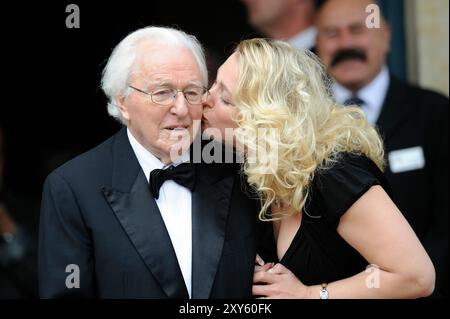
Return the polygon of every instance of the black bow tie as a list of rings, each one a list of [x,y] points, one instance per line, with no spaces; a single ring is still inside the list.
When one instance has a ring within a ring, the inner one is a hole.
[[[155,169],[151,171],[149,181],[150,190],[155,199],[159,199],[159,192],[160,188],[164,182],[168,180],[172,180],[178,184],[183,186],[191,190],[194,190],[195,184],[195,171],[193,163],[184,163],[176,166],[172,166],[167,169]]]

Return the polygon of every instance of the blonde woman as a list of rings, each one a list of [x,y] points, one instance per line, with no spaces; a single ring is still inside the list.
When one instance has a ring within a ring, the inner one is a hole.
[[[260,266],[255,267],[253,294],[262,298],[416,298],[430,295],[434,289],[435,271],[430,259],[408,223],[388,195],[389,187],[383,176],[383,147],[380,138],[357,107],[343,107],[335,103],[328,93],[325,74],[321,65],[311,53],[295,49],[285,42],[260,39],[242,41],[235,51],[221,67],[204,108],[203,129],[215,128],[216,135],[226,136],[226,128],[237,128],[235,142],[246,150],[244,170],[250,184],[258,191],[261,201],[260,219],[272,221],[271,234],[277,243],[273,254],[265,265],[259,257]],[[256,160],[248,154],[258,154],[259,150],[267,154],[269,160]],[[259,129],[271,132],[258,137]]]

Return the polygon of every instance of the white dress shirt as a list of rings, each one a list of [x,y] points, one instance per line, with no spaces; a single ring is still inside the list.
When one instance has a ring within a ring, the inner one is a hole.
[[[311,50],[315,45],[317,30],[314,26],[312,26],[307,29],[288,39],[286,41],[295,47],[298,48]]]
[[[178,184],[171,180],[168,180],[161,185],[159,197],[156,202],[159,209],[174,248],[189,296],[191,297],[192,258],[192,195],[190,190]],[[131,146],[148,181],[149,181],[150,172],[155,169],[166,169],[173,164],[165,165],[150,152],[145,149],[135,138],[127,128],[127,133]],[[186,152],[178,163],[189,161],[189,152]]]
[[[389,71],[387,66],[384,66],[378,75],[374,79],[374,80],[357,92],[356,96],[365,102],[361,107],[365,114],[368,121],[371,125],[375,125],[379,116],[387,94],[390,83]],[[352,92],[336,82],[333,85],[333,93],[335,98],[338,103],[343,104],[347,100],[353,96]]]

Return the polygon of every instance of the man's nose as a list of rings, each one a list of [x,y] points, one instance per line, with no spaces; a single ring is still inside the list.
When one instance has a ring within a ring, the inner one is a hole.
[[[206,108],[213,108],[214,106],[212,95],[213,94],[208,94],[204,103],[203,102],[203,107]]]
[[[339,38],[339,42],[340,48],[352,48],[354,45],[354,39],[351,33],[347,31],[342,31]]]
[[[184,116],[188,114],[189,112],[189,105],[183,93],[183,92],[178,91],[176,95],[175,94],[174,104],[172,108],[171,107],[171,112],[179,116]]]

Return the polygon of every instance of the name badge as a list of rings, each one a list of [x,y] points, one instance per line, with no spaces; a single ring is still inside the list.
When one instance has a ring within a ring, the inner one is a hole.
[[[394,173],[399,173],[404,172],[421,169],[425,167],[425,159],[423,150],[424,149],[420,146],[415,147],[393,151],[388,154],[388,158],[391,172]]]

